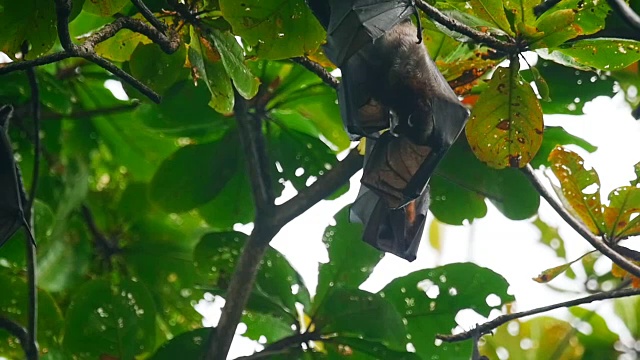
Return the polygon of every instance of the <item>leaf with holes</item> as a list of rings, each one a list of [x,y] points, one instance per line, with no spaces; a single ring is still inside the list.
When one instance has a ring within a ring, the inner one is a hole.
[[[589,39],[579,40],[561,45],[556,51],[557,51],[573,59],[578,63],[602,70],[611,71],[623,69],[632,64],[640,60],[640,42],[634,40],[607,38],[600,38],[596,39]]]
[[[132,359],[141,354],[147,353],[153,350],[155,344],[156,326],[156,312],[154,302],[146,287],[136,281],[124,280],[118,284],[114,284],[105,279],[97,279],[89,282],[82,286],[73,296],[66,315],[65,324],[64,348],[69,352],[81,358],[99,358],[104,355],[122,359]]]
[[[584,166],[584,160],[577,154],[561,147],[556,147],[549,156],[552,171],[560,182],[560,187],[553,185],[556,192],[562,201],[566,209],[570,211],[574,216],[585,224],[590,231],[597,235],[601,235],[606,233],[602,205],[600,198],[600,184],[599,177],[595,169],[587,170]]]
[[[308,309],[311,302],[309,293],[301,277],[282,255],[272,248],[268,248],[259,272],[256,277],[256,284],[248,303],[247,310],[274,315],[279,319],[284,319],[293,323],[297,317],[296,302]],[[203,236],[194,251],[195,268],[211,287],[224,291],[228,286],[239,256],[247,240],[247,235],[234,231],[209,233]],[[224,296],[223,292],[219,293]]]
[[[612,190],[608,197],[609,201],[609,205],[604,207],[604,221],[606,225],[608,239],[614,242],[621,239],[640,234],[640,188],[636,186],[625,186]]]
[[[363,226],[359,223],[349,221],[350,204],[339,211],[335,216],[336,224],[327,227],[323,236],[323,241],[328,251],[329,261],[319,265],[319,277],[314,306],[319,307],[332,290],[342,288],[358,288],[369,276],[384,254],[362,241]]]
[[[394,280],[380,291],[380,295],[392,303],[404,318],[417,354],[424,358],[460,359],[469,357],[471,350],[471,342],[435,344],[435,335],[449,333],[456,325],[455,317],[461,309],[471,309],[484,316],[488,316],[491,311],[515,300],[513,296],[507,293],[509,285],[503,277],[489,269],[478,266],[472,263],[455,263],[436,268],[420,270]]]
[[[542,142],[543,123],[542,112],[539,102],[530,85],[523,80],[518,72],[517,67],[513,66],[509,68],[498,68],[489,83],[488,89],[482,94],[472,111],[470,119],[466,127],[466,134],[473,151],[480,160],[495,168],[516,167],[523,167],[530,162],[539,149]]]
[[[313,318],[316,330],[323,334],[351,335],[373,341],[378,341],[393,349],[405,349],[406,337],[406,330],[401,316],[394,306],[382,296],[357,289],[337,288],[331,291],[319,306]]]
[[[261,0],[247,0],[243,1],[231,0],[220,0],[220,7],[225,19],[232,25],[234,34],[242,37],[250,46],[255,48],[258,56],[264,59],[282,59],[314,53],[325,38],[325,33],[306,5],[304,0],[289,0],[268,2]]]

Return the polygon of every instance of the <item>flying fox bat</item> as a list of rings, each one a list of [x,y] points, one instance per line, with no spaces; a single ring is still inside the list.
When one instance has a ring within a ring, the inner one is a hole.
[[[411,0],[327,0],[307,0],[311,10],[327,30],[327,43],[324,48],[327,57],[341,69],[342,81],[338,91],[338,98],[345,127],[353,141],[366,136],[368,143],[376,143],[367,147],[362,184],[366,187],[362,190],[352,208],[352,219],[365,223],[364,239],[379,249],[391,252],[408,260],[414,260],[429,205],[428,182],[438,164],[461,132],[467,120],[469,112],[460,102],[428,54],[425,46],[420,42],[419,31],[408,18],[416,11]],[[390,129],[381,135],[383,129]]]
[[[14,159],[10,141],[6,132],[8,122],[14,110],[10,105],[0,106],[0,247],[10,238],[11,238],[20,227],[24,226],[32,241],[34,238],[29,227],[24,214],[24,209],[26,205],[26,196],[20,180],[20,173]]]

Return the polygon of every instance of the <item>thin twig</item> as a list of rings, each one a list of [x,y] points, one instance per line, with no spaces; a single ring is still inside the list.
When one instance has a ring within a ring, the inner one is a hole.
[[[0,328],[5,330],[18,339],[21,346],[26,355],[27,359],[31,360],[33,359],[37,359],[38,357],[37,351],[33,354],[34,348],[29,346],[29,335],[25,329],[17,323],[7,318],[0,316]]]
[[[119,247],[115,244],[101,232],[96,223],[93,215],[90,209],[86,204],[81,204],[81,212],[84,219],[95,241],[96,247],[108,258],[113,255],[120,251]]]
[[[37,301],[37,261],[35,247],[35,240],[33,236],[35,225],[35,214],[33,206],[35,202],[40,170],[41,154],[40,127],[40,117],[41,113],[40,102],[40,92],[34,68],[30,67],[26,71],[31,92],[31,117],[33,122],[34,152],[34,160],[31,184],[25,215],[28,217],[29,225],[26,230],[29,234],[25,240],[26,252],[28,296],[27,327],[28,342],[27,343],[30,348],[29,354],[33,355],[35,360],[39,357],[36,343],[37,337],[38,306]],[[29,48],[29,44],[25,41],[22,45],[22,49],[23,57],[27,55]]]
[[[528,164],[522,171],[539,193],[552,207],[562,218],[568,224],[595,248],[610,259],[617,265],[632,275],[640,278],[640,267],[639,267],[610,246],[602,239],[594,234],[579,221],[574,218],[553,196],[545,187],[536,176],[532,167]]]
[[[607,0],[610,7],[619,15],[623,18],[628,25],[636,31],[640,32],[640,16],[636,13],[626,4],[624,0]]]
[[[292,61],[297,63],[303,66],[310,71],[314,73],[324,81],[328,85],[336,89],[339,85],[339,81],[334,77],[323,67],[319,64],[305,57],[296,57],[291,59]]]
[[[640,295],[640,289],[634,288],[615,290],[600,293],[581,298],[554,304],[526,311],[510,314],[502,315],[493,320],[480,325],[469,331],[453,335],[446,335],[442,334],[436,335],[436,338],[448,342],[455,342],[470,339],[476,332],[486,333],[510,321],[560,308],[569,307],[585,304],[597,301]]]
[[[450,30],[465,35],[478,42],[486,45],[497,50],[499,50],[509,54],[514,53],[518,53],[521,51],[515,42],[506,42],[498,39],[486,33],[474,29],[454,19],[449,17],[433,6],[422,0],[415,0],[416,6],[426,13],[430,18],[444,26]]]
[[[302,190],[294,197],[283,204],[278,206],[274,222],[279,226],[283,226],[295,218],[303,213],[316,203],[332,194],[338,188],[344,184],[358,171],[363,167],[363,156],[359,153],[357,149],[352,149],[344,160],[338,163],[336,167],[308,187]]]
[[[146,20],[151,24],[159,31],[163,33],[167,30],[167,26],[157,18],[153,14],[144,3],[140,0],[130,0]]]

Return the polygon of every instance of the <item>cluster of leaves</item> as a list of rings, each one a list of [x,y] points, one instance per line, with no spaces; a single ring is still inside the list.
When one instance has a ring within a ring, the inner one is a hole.
[[[43,160],[35,209],[35,233],[38,240],[39,344],[44,358],[146,357],[155,359],[196,358],[208,334],[193,306],[208,292],[223,297],[246,236],[233,230],[234,224],[252,222],[254,213],[246,167],[233,114],[234,90],[249,101],[251,116],[262,120],[275,192],[279,196],[288,181],[299,191],[337,164],[337,154],[351,145],[342,127],[335,91],[307,70],[283,59],[304,55],[328,65],[319,47],[325,34],[302,0],[189,1],[197,22],[170,11],[163,0],[151,0],[144,3],[178,33],[183,45],[170,56],[142,35],[124,29],[95,48],[100,55],[114,62],[164,97],[157,106],[126,85],[127,100],[121,100],[104,86],[116,78],[85,60],[69,59],[35,69],[41,86]],[[505,58],[427,21],[423,39],[446,78],[474,109],[466,136],[454,145],[431,180],[432,212],[443,223],[458,225],[486,216],[486,198],[510,219],[528,219],[537,213],[539,196],[518,169],[494,169],[532,164],[578,169],[579,159],[551,153],[557,144],[575,144],[593,152],[593,146],[559,128],[543,128],[542,113],[581,114],[584,103],[600,95],[612,95],[615,76],[625,88],[640,83],[637,71],[626,66],[640,59],[636,41],[588,37],[607,27],[609,9],[604,1],[564,1],[538,18],[533,15],[534,1],[473,0],[467,3],[437,2],[447,15],[500,38],[515,37],[543,57],[534,67],[520,71],[516,57],[508,68],[497,68],[489,81],[481,80]],[[381,258],[379,253],[360,242],[362,227],[348,222],[347,210],[341,211],[323,236],[331,262],[319,266],[319,284],[313,299],[299,275],[279,252],[269,249],[244,316],[247,337],[269,343],[312,333],[314,347],[304,355],[333,358],[349,355],[378,358],[468,358],[470,342],[453,345],[434,343],[434,334],[451,332],[459,310],[472,309],[483,315],[513,300],[501,275],[472,264],[454,264],[416,272],[395,280],[375,295],[358,289]],[[11,0],[0,5],[0,21],[9,31],[0,32],[0,50],[14,59],[25,39],[33,45],[28,60],[60,48],[55,36],[55,11],[50,0],[34,0],[25,5]],[[506,347],[511,355],[524,350],[520,342],[551,326],[560,335],[533,339],[538,342],[532,349],[548,348],[567,335],[569,359],[599,350],[612,352],[616,336],[607,331],[586,336],[575,332],[567,322],[535,319],[489,341],[484,350]],[[33,148],[28,103],[31,93],[24,73],[16,72],[1,76],[0,103],[16,107],[9,134],[27,186],[32,183]],[[0,315],[25,325],[26,284],[23,234],[17,234],[0,249],[0,286],[8,295],[0,298]],[[635,234],[634,207],[613,202],[595,218],[582,216],[599,206],[580,194],[594,177],[565,177],[579,187],[567,197],[580,218],[605,234],[619,238]],[[74,0],[70,33],[77,39],[124,14],[142,18],[128,1]],[[0,329],[0,357],[22,358],[16,340]],[[576,316],[604,330],[599,315],[583,315],[578,308]],[[612,195],[618,201],[633,197],[635,186]],[[629,320],[635,307],[628,304],[618,312]],[[302,346],[282,356],[301,357]],[[405,350],[410,342],[416,353]],[[612,72],[596,74],[594,68]]]

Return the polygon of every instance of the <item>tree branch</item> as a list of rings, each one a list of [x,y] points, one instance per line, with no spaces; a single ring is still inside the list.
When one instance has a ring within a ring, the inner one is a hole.
[[[256,209],[254,228],[245,245],[242,253],[237,263],[225,297],[226,301],[218,326],[211,331],[205,358],[209,359],[222,360],[226,359],[237,325],[241,319],[242,313],[253,287],[260,263],[268,247],[271,240],[280,229],[272,221],[275,210],[274,202],[275,198],[269,174],[269,162],[264,144],[261,119],[251,117],[248,111],[248,102],[235,90],[235,97],[234,113],[236,118],[251,184],[253,199]]]
[[[514,42],[506,42],[498,39],[486,33],[474,29],[454,19],[449,17],[433,6],[422,0],[415,0],[416,6],[426,13],[430,18],[444,26],[450,30],[467,36],[479,43],[485,44],[490,47],[504,52],[510,54],[519,53],[520,51],[519,46]]]
[[[359,154],[358,149],[352,149],[344,160],[338,163],[336,167],[308,187],[301,191],[294,197],[278,207],[274,221],[279,226],[283,226],[306,211],[321,200],[332,194],[338,188],[347,182],[363,165],[363,156]]]
[[[34,68],[31,67],[26,70],[28,81],[31,91],[31,115],[33,123],[34,155],[34,160],[31,184],[27,205],[24,211],[30,225],[25,229],[29,234],[25,240],[27,272],[28,297],[27,326],[27,342],[25,346],[29,347],[27,354],[31,354],[34,360],[38,358],[38,351],[36,342],[37,338],[38,305],[37,282],[36,271],[37,273],[37,262],[35,246],[35,240],[33,237],[35,222],[35,215],[33,207],[35,202],[40,170],[41,154],[40,127],[40,118],[41,114],[40,101],[40,92]],[[29,44],[25,41],[22,45],[22,50],[23,56],[26,56],[29,50]]]
[[[612,248],[601,238],[596,236],[579,221],[574,218],[553,196],[544,186],[536,176],[532,167],[528,164],[522,171],[539,193],[566,222],[595,248],[610,259],[617,265],[632,275],[640,278],[640,268],[628,259]]]
[[[564,307],[570,307],[602,300],[619,298],[640,295],[640,289],[632,288],[616,290],[607,292],[603,292],[585,297],[555,304],[550,305],[526,311],[510,314],[502,315],[493,320],[480,325],[469,331],[453,335],[444,335],[442,334],[436,335],[436,338],[448,342],[454,342],[466,340],[472,338],[473,334],[481,333],[482,334],[487,333],[496,328],[512,320],[545,312]]]
[[[292,61],[297,63],[303,66],[308,70],[316,74],[320,78],[328,85],[336,89],[339,85],[339,81],[334,77],[323,67],[319,64],[305,57],[296,57],[291,59]]]
[[[29,346],[29,335],[25,329],[21,326],[15,322],[7,318],[0,316],[0,328],[4,329],[19,340],[19,342],[22,347],[27,359],[32,360],[38,358],[37,349],[35,353],[33,353],[35,348]]]

